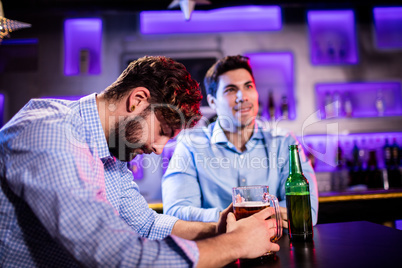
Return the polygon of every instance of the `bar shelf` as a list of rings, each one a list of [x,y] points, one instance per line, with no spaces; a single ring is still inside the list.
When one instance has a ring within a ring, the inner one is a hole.
[[[375,37],[377,48],[382,49],[398,49],[402,48],[402,7],[377,7],[373,9],[374,22],[375,30]]]
[[[356,36],[354,12],[351,10],[318,10],[316,11],[308,11],[307,15],[309,35],[311,60],[313,65],[331,65],[354,64],[358,64],[358,56]]]
[[[376,117],[389,116],[402,116],[402,101],[401,86],[400,82],[365,82],[363,83],[321,83],[315,85],[317,111],[319,110],[318,115],[320,119],[339,118],[345,117],[346,118]]]
[[[250,58],[250,64],[252,67],[256,85],[259,95],[260,102],[261,116],[269,120],[278,119],[292,120],[296,119],[295,95],[294,90],[294,63],[293,54],[290,52],[257,52],[255,53],[247,53],[244,55]]]

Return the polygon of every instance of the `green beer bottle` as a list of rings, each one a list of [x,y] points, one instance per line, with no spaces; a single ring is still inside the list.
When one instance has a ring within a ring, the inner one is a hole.
[[[286,181],[285,187],[287,211],[289,230],[289,238],[294,241],[307,241],[313,239],[313,233],[312,220],[311,205],[309,187],[309,183],[302,171],[297,145],[289,145],[289,175]]]

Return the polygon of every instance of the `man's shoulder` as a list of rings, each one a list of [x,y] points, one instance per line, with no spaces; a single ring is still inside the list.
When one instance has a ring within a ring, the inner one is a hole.
[[[4,135],[12,135],[9,137],[16,137],[17,133],[27,135],[32,139],[35,137],[39,138],[48,137],[49,134],[53,137],[67,133],[61,129],[68,129],[68,132],[75,132],[72,130],[82,124],[79,114],[75,110],[73,103],[68,101],[49,99],[32,99],[3,127],[2,131]],[[36,132],[36,136],[32,134]]]
[[[70,101],[58,99],[32,99],[17,113],[16,118],[28,118],[31,120],[39,120],[47,118],[51,118],[64,117],[68,115],[74,115],[78,113],[74,112],[78,109],[78,103]]]
[[[210,143],[210,141],[212,133],[209,126],[205,127],[198,127],[190,129],[183,130],[177,138],[177,143],[179,144],[180,143],[185,145],[188,147],[193,147],[195,143],[196,144],[206,144]]]

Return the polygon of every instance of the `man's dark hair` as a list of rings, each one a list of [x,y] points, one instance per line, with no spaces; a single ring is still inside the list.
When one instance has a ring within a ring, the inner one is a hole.
[[[150,92],[151,96],[149,100],[149,104],[155,104],[155,110],[160,110],[168,125],[175,129],[179,129],[193,126],[201,119],[200,104],[202,97],[199,87],[199,84],[193,79],[183,64],[177,62],[170,58],[162,56],[146,56],[131,62],[114,83],[104,90],[106,100],[119,100],[128,94],[133,88],[140,87],[146,87]]]
[[[227,56],[221,59],[211,66],[209,70],[208,70],[204,79],[204,83],[207,95],[211,95],[216,98],[216,94],[219,80],[219,76],[228,71],[239,69],[246,69],[251,75],[254,78],[251,67],[249,63],[249,58],[241,55],[234,56]]]

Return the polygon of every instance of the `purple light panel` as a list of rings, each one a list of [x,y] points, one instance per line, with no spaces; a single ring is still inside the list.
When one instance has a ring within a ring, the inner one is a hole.
[[[281,29],[282,25],[282,21],[281,10],[279,6],[237,6],[205,11],[193,11],[190,21],[185,21],[182,11],[144,11],[140,13],[141,34],[161,34],[184,33],[198,33],[221,32],[244,31],[276,31]]]
[[[276,118],[281,118],[280,107],[281,101],[283,96],[287,96],[289,119],[293,121],[296,117],[294,90],[294,67],[293,54],[289,52],[279,52],[277,53],[250,53],[244,55],[250,58],[250,64],[252,67],[257,89],[259,93],[259,97],[262,107],[268,107],[268,99],[269,91],[273,92],[275,107],[275,112]]]
[[[94,75],[101,73],[102,24],[102,20],[98,18],[81,18],[77,19],[66,19],[64,23],[65,60],[64,69],[64,73],[66,76],[77,75],[83,72]]]
[[[345,114],[345,104],[348,98],[352,108],[352,113],[351,117],[366,117],[389,116],[398,116],[402,115],[402,105],[401,84],[398,82],[368,82],[366,83],[346,83],[324,84],[317,84],[316,87],[317,109],[320,109],[321,113],[325,113],[326,97],[335,95],[334,93],[339,93],[341,108],[339,117],[343,117]],[[379,102],[382,102],[383,112],[379,111]]]
[[[307,15],[309,32],[310,50],[311,58],[313,65],[346,64],[354,64],[358,63],[358,57],[356,41],[356,36],[354,12],[351,10],[340,10],[338,11],[309,11]]]
[[[402,48],[402,7],[377,7],[373,9],[375,29],[376,43],[378,48]]]
[[[335,163],[337,148],[337,140],[339,141],[339,145],[342,150],[343,159],[351,160],[353,155],[352,152],[353,146],[356,144],[358,148],[367,151],[365,152],[375,151],[377,159],[378,167],[381,169],[385,168],[384,151],[384,146],[387,138],[389,146],[396,142],[400,148],[402,145],[402,132],[390,133],[360,133],[345,135],[340,135],[337,137],[329,135],[310,135],[298,138],[306,153],[309,153],[314,155],[316,159],[315,171],[320,172],[330,172],[336,169]],[[321,156],[314,152],[315,151],[321,154]]]

